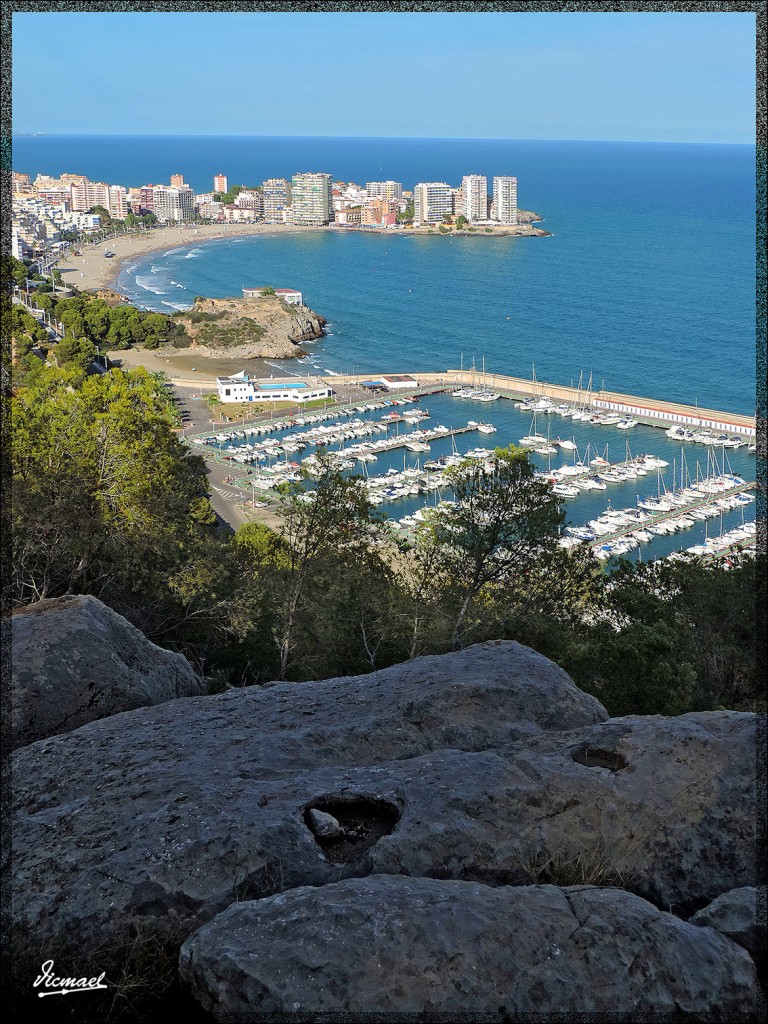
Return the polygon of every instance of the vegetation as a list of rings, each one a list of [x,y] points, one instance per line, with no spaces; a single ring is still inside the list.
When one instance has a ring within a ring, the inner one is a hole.
[[[765,556],[736,558],[730,571],[695,560],[622,565],[607,575],[588,551],[565,552],[558,544],[562,505],[534,475],[526,453],[514,447],[496,450],[494,471],[483,473],[473,461],[454,467],[450,483],[457,504],[439,506],[427,516],[412,546],[400,542],[371,504],[360,478],[342,476],[321,452],[315,469],[279,493],[280,531],[251,523],[233,534],[218,530],[209,500],[205,463],[177,436],[178,413],[163,375],[113,369],[104,374],[86,373],[91,337],[104,339],[129,310],[83,299],[55,304],[56,315],[73,319],[75,336],[51,351],[55,367],[31,353],[40,341],[38,324],[11,306],[7,278],[2,309],[4,341],[13,334],[15,366],[9,393],[13,502],[6,519],[14,561],[7,592],[15,606],[65,594],[92,593],[136,624],[156,643],[185,653],[197,670],[223,684],[253,684],[276,678],[298,680],[366,672],[429,653],[440,653],[489,639],[510,638],[532,647],[561,665],[581,688],[596,695],[613,715],[671,713],[717,708],[764,709],[764,685],[758,669],[759,610],[765,607]]]
[[[414,218],[414,202],[412,198],[407,200],[405,210],[401,213],[397,213],[397,222],[403,224],[412,223]]]
[[[463,230],[469,222],[465,216],[460,214],[456,219],[456,226],[457,230]]]

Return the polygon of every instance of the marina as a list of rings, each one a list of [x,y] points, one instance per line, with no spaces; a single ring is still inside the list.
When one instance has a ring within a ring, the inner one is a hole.
[[[734,447],[724,446],[713,432],[710,444],[701,433],[693,446],[659,422],[637,424],[625,429],[594,414],[565,416],[562,405],[540,391],[526,396],[507,390],[501,400],[482,405],[483,419],[466,419],[480,405],[452,396],[455,388],[440,379],[420,382],[416,391],[304,411],[188,439],[204,448],[207,457],[225,462],[231,469],[233,486],[251,506],[275,504],[275,487],[285,480],[301,480],[303,470],[311,470],[318,450],[328,451],[341,471],[364,478],[371,501],[387,513],[394,531],[408,540],[430,507],[451,505],[452,495],[445,471],[469,458],[491,466],[494,447],[516,444],[531,431],[531,404],[550,400],[546,412],[539,408],[537,444],[528,448],[528,455],[537,472],[567,504],[563,546],[573,541],[586,543],[602,561],[619,556],[635,559],[659,558],[697,547],[708,559],[716,554],[713,519],[719,536],[754,521],[755,453],[747,435],[730,434]],[[726,508],[721,503],[739,495],[745,499]],[[746,535],[734,543],[749,545]],[[596,529],[588,525],[607,517]]]

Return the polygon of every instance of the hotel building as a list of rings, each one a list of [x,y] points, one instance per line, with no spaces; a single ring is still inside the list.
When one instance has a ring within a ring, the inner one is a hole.
[[[182,174],[177,174],[171,175],[170,180],[170,185],[177,188],[185,186],[184,178]]]
[[[213,184],[213,193],[226,194],[228,191],[228,179],[226,175],[220,174],[214,175]]]
[[[517,199],[517,178],[510,176],[500,176],[493,179],[493,202],[495,219],[503,224],[514,225],[518,224]]]
[[[427,182],[416,184],[413,191],[414,205],[414,225],[441,223],[446,215],[450,215],[452,210],[452,187],[444,182]]]
[[[292,179],[292,193],[293,223],[297,225],[314,226],[328,225],[333,218],[332,185],[332,175],[325,173],[307,173],[296,173]]]

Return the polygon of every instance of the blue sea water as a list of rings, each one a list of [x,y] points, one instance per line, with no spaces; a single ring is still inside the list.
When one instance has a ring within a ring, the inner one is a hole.
[[[490,371],[537,378],[565,384],[592,376],[595,387],[751,414],[755,406],[755,149],[750,146],[551,142],[490,140],[15,137],[13,169],[34,174],[69,171],[130,186],[166,180],[177,171],[198,191],[210,190],[215,172],[249,184],[303,170],[327,170],[340,180],[396,179],[408,187],[421,180],[444,180],[457,185],[466,173],[517,174],[520,207],[538,212],[551,238],[520,238],[417,236],[327,231],[223,240],[152,255],[123,269],[117,285],[137,304],[164,312],[188,307],[196,295],[219,297],[239,294],[242,286],[267,285],[300,288],[311,306],[330,320],[330,336],[311,346],[315,370],[371,372],[422,370],[485,364]]]

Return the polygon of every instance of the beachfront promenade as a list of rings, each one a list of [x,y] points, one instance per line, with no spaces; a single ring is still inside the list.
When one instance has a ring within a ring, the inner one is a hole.
[[[752,438],[756,437],[756,418],[751,416],[601,390],[589,392],[576,388],[503,375],[487,373],[482,378],[482,387],[499,393],[503,398],[518,399],[546,396],[554,401],[592,407],[594,411],[613,412],[635,417],[640,423],[662,427],[666,427],[676,424],[707,429]],[[443,372],[421,373],[417,372],[406,374],[418,382],[418,388],[403,389],[403,394],[455,388],[461,386],[481,385],[478,374],[472,371],[447,370]],[[322,380],[336,387],[361,384],[376,379],[376,374],[339,374]],[[206,387],[208,383],[198,380],[193,383]],[[273,383],[283,379],[274,378]],[[284,378],[288,383],[292,378]]]

